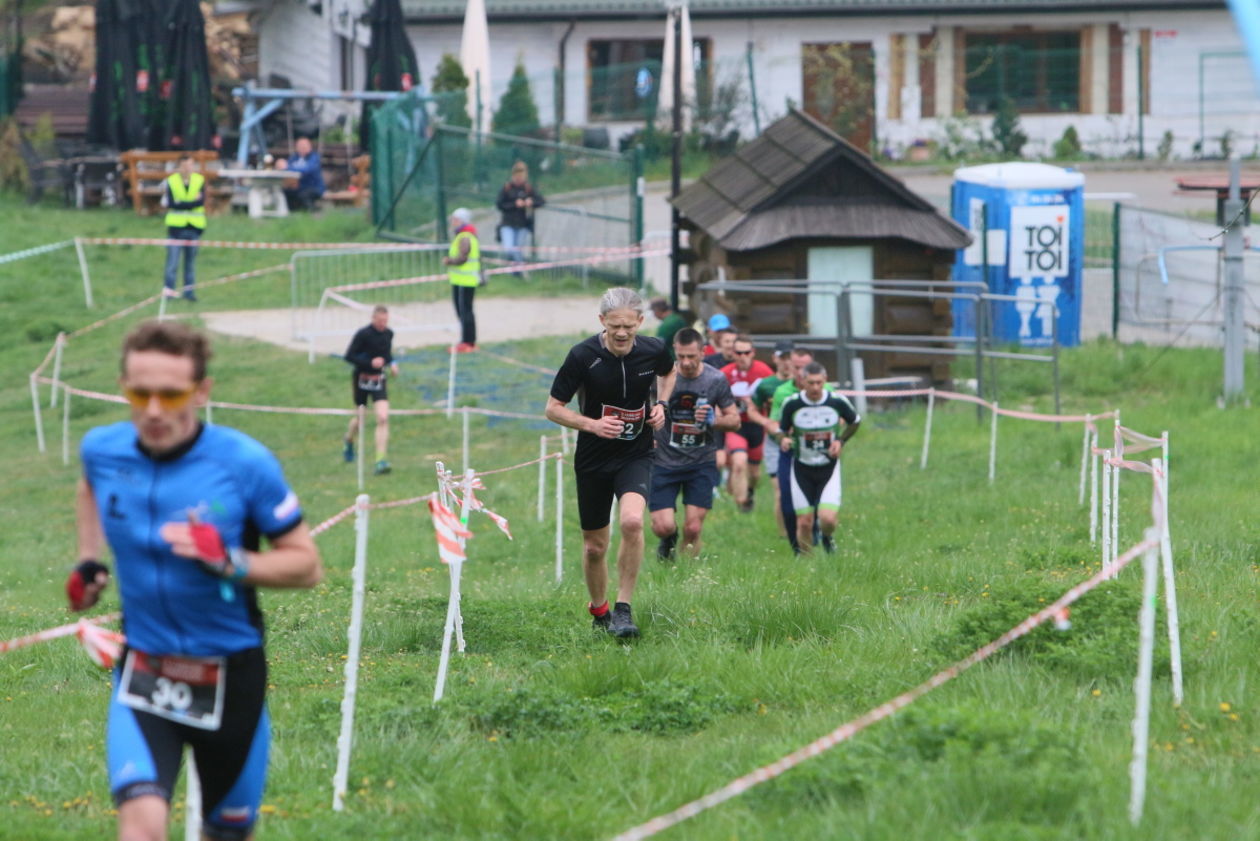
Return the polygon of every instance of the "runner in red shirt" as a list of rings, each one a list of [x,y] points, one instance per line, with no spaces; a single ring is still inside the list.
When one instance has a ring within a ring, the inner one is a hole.
[[[742,334],[736,337],[734,344],[734,361],[721,369],[731,387],[732,394],[740,411],[741,424],[738,432],[727,432],[725,445],[730,472],[730,490],[740,510],[746,514],[753,509],[753,498],[763,454],[764,427],[749,418],[747,411],[753,392],[761,378],[774,375],[774,371],[765,363],[754,358],[754,347],[749,336]]]

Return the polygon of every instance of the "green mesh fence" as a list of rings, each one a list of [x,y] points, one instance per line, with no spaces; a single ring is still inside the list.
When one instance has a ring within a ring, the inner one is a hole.
[[[21,96],[21,75],[20,71],[21,57],[19,53],[8,54],[0,50],[0,119],[7,116],[15,111]]]

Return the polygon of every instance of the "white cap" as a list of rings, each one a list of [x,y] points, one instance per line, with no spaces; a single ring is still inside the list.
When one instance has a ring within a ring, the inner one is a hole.
[[[470,224],[472,220],[471,211],[463,207],[455,209],[451,214],[451,217],[465,224]]]

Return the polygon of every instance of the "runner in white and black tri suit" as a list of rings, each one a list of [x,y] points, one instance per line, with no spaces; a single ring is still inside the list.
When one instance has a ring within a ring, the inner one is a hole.
[[[693,557],[699,554],[701,532],[704,520],[713,503],[713,492],[718,476],[716,460],[721,430],[734,431],[740,427],[740,417],[731,388],[724,375],[703,362],[703,336],[693,328],[684,328],[675,333],[674,344],[677,373],[665,424],[656,433],[656,457],[653,469],[649,502],[653,532],[660,540],[656,553],[663,560],[671,559],[679,536],[675,513],[676,500],[681,490],[685,510],[682,541],[683,549]]]
[[[579,431],[575,456],[579,516],[583,533],[584,569],[594,627],[620,637],[636,637],[639,631],[632,618],[631,603],[644,549],[644,515],[652,471],[652,437],[645,428],[661,429],[674,382],[673,360],[664,343],[656,338],[637,335],[644,319],[644,303],[638,294],[627,288],[613,288],[604,293],[599,306],[599,319],[605,330],[572,347],[553,383],[545,412],[549,420]],[[614,496],[620,500],[621,543],[618,554],[618,583],[616,603],[610,611],[607,600],[608,572],[605,558],[609,542],[611,506]],[[580,400],[578,412],[567,407],[574,395]]]
[[[782,490],[784,515],[795,514],[797,542],[792,547],[798,552],[809,552],[813,545],[814,512],[817,508],[823,548],[829,552],[835,551],[833,539],[842,493],[839,461],[843,446],[857,431],[861,419],[849,400],[826,389],[826,371],[820,363],[812,362],[804,367],[804,388],[784,402],[778,438],[783,453],[792,453],[780,463],[780,478],[789,477]]]

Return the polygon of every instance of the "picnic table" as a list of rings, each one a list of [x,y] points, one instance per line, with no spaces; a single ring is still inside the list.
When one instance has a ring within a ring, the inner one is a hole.
[[[249,216],[254,219],[270,216],[283,217],[290,215],[283,189],[286,182],[293,183],[299,178],[299,173],[282,170],[224,169],[217,171],[220,178],[232,180],[247,190],[247,204]]]

